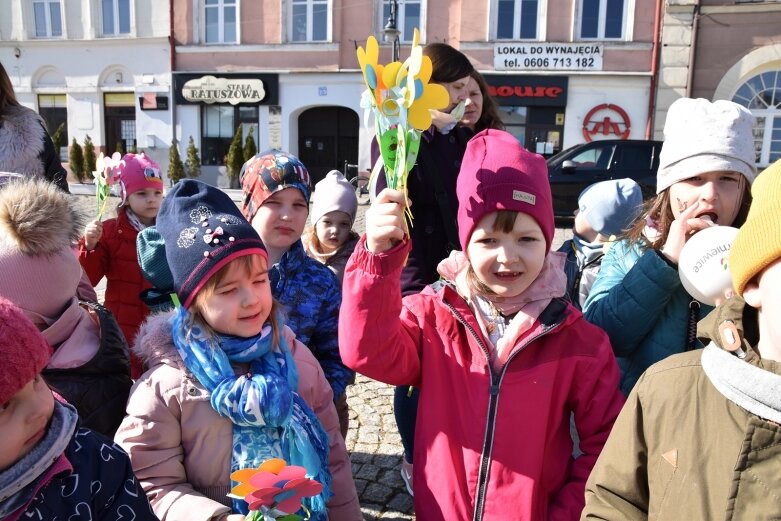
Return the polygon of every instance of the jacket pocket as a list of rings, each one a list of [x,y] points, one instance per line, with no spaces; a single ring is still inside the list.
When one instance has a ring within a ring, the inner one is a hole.
[[[678,471],[678,449],[670,449],[657,456],[653,475],[649,477],[649,493],[650,497],[649,510],[649,520],[654,519],[662,520],[671,518],[664,513],[672,502],[670,496],[675,494],[676,489],[673,485],[674,479]]]

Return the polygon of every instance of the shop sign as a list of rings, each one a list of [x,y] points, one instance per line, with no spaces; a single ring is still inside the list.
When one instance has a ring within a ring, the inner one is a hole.
[[[263,81],[258,79],[230,79],[208,75],[200,78],[192,79],[186,82],[182,89],[182,94],[185,100],[192,102],[213,103],[229,103],[235,105],[241,103],[257,103],[263,100],[266,95]]]
[[[584,118],[582,130],[584,138],[587,142],[592,142],[595,135],[625,139],[629,138],[631,127],[631,121],[626,111],[619,106],[614,104],[600,104],[591,109]]]
[[[485,74],[484,78],[488,84],[489,93],[496,102],[502,106],[566,106],[568,78],[560,76],[529,76],[498,74]]]
[[[526,71],[549,70],[595,71],[601,71],[603,66],[603,57],[604,47],[600,44],[566,43],[544,43],[534,42],[526,43],[517,42],[513,43],[497,43],[494,47],[494,69],[499,70],[522,70]]]

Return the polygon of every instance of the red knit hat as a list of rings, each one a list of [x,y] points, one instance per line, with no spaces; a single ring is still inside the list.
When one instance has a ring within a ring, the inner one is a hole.
[[[43,370],[50,358],[52,349],[38,330],[19,308],[6,299],[0,297],[0,357],[4,361],[0,370],[0,404],[4,404]]]
[[[513,135],[500,130],[488,129],[477,134],[468,142],[457,181],[457,194],[459,205],[457,218],[461,248],[465,251],[475,226],[486,214],[500,210],[511,210],[525,213],[535,219],[543,233],[549,251],[555,229],[551,195],[546,162],[542,156],[527,151]]]

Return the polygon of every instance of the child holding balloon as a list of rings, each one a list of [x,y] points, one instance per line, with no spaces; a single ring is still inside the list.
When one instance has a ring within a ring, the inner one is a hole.
[[[584,520],[692,519],[781,519],[781,505],[775,492],[781,467],[781,403],[777,390],[781,385],[781,268],[781,161],[777,161],[758,177],[752,188],[753,202],[747,218],[731,245],[728,261],[736,297],[729,298],[699,324],[698,336],[708,345],[701,350],[672,356],[648,369],[631,392],[587,484]]]
[[[701,230],[714,225],[739,226],[744,220],[751,200],[749,188],[756,175],[755,154],[752,130],[755,119],[747,109],[732,102],[682,98],[670,105],[664,129],[665,139],[660,156],[660,164],[657,176],[657,197],[647,203],[645,210],[630,228],[623,240],[615,244],[605,256],[598,276],[584,305],[585,318],[608,332],[621,372],[621,390],[628,395],[640,376],[650,365],[671,355],[699,346],[696,336],[696,323],[713,309],[691,297],[682,286],[677,269],[681,250],[688,239]]]

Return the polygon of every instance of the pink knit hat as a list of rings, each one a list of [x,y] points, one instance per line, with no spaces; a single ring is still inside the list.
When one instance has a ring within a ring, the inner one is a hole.
[[[69,196],[50,183],[40,179],[28,178],[11,182],[0,189],[0,282],[0,297],[7,298],[20,308],[36,323],[41,319],[45,322],[57,318],[74,297],[82,274],[81,267],[71,248],[83,229],[82,218],[72,205]]]
[[[52,350],[40,332],[21,311],[9,301],[0,297],[0,353],[3,363],[0,367],[0,404],[4,404],[45,368],[50,358]]]
[[[121,199],[124,204],[129,196],[138,191],[149,188],[163,191],[164,186],[159,165],[154,161],[143,153],[139,154],[126,153],[122,158],[123,166],[119,167],[121,190]]]
[[[500,210],[511,210],[526,213],[536,220],[543,232],[549,251],[554,231],[554,220],[551,194],[546,163],[542,156],[527,151],[513,135],[500,130],[488,129],[477,134],[468,143],[457,181],[457,194],[459,205],[457,217],[461,247],[465,251],[475,226],[486,214]]]

